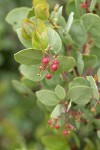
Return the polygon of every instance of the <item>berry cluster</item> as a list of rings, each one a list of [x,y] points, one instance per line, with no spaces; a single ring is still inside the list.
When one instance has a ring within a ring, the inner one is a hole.
[[[68,119],[66,119],[65,124],[63,127],[63,130],[59,123],[59,119],[61,119],[61,117],[56,117],[58,118],[53,118],[50,120],[48,120],[48,123],[51,128],[53,128],[57,129],[57,130],[61,128],[62,135],[66,136],[67,135],[73,130],[75,131],[75,127],[68,122]]]
[[[84,122],[84,118],[83,120],[84,116],[83,118],[84,115],[81,111],[73,110],[70,109],[69,111],[67,107],[69,106],[65,103],[64,104],[61,111],[61,115],[55,118],[53,118],[49,120],[48,119],[48,123],[49,127],[57,129],[57,130],[60,129],[59,131],[62,132],[62,135],[67,136],[71,131],[75,131],[76,129],[71,123],[73,120],[77,122]],[[63,119],[63,125],[60,126],[60,121],[61,123]]]
[[[39,68],[41,71],[41,72],[45,70],[49,70],[47,71],[51,72],[47,74],[46,74],[45,78],[46,76],[46,79],[51,79],[52,78],[52,74],[51,73],[53,72],[54,72],[58,69],[59,65],[59,61],[55,59],[51,59],[48,57],[44,57],[41,62],[41,64]]]

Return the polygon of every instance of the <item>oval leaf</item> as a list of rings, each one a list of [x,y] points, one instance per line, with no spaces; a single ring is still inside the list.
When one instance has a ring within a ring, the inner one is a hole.
[[[48,90],[43,90],[36,92],[37,99],[38,98],[40,101],[42,103],[45,105],[50,106],[54,106],[60,102],[60,99],[56,96],[55,92]]]
[[[18,29],[17,28],[17,32],[20,42],[27,48],[32,48],[32,40],[30,39],[24,39],[24,37],[22,35],[22,28]]]
[[[60,38],[60,37],[56,31],[50,28],[47,28],[48,38],[49,46],[52,48],[50,48],[53,52],[57,54],[61,49],[62,47],[62,42]]]
[[[82,23],[81,22],[76,20],[75,22],[74,20],[70,29],[69,34],[70,34],[75,45],[80,46],[81,46],[85,43],[86,39],[86,32]]]
[[[6,21],[11,25],[13,26],[14,30],[15,30],[22,27],[22,20],[27,17],[27,13],[30,8],[26,7],[19,7],[21,8],[16,8],[10,11],[6,17]]]
[[[99,95],[97,86],[93,77],[92,76],[88,76],[86,77],[90,84],[92,89],[93,95],[93,97],[97,100],[99,100]]]
[[[45,76],[47,73],[46,71],[42,72],[40,76],[39,74],[40,70],[39,69],[39,65],[35,65],[31,66],[21,65],[20,70],[23,75],[27,78],[35,82],[37,82],[43,80]]]
[[[51,114],[51,118],[56,118],[60,116],[61,116],[62,105],[60,104],[58,104],[54,109]]]
[[[59,66],[57,71],[55,72],[58,73],[62,73],[66,71],[69,71],[75,66],[76,62],[75,64],[75,59],[73,57],[59,56],[58,55],[57,59],[59,62]]]
[[[69,98],[74,102],[79,105],[85,105],[89,102],[92,95],[92,89],[86,86],[76,86],[78,87],[74,87],[70,89],[69,88],[68,94]]]
[[[63,98],[64,100],[66,96],[65,89],[59,85],[57,85],[55,89],[55,92],[58,97],[63,100]]]
[[[42,56],[42,52],[41,51],[37,51],[33,49],[25,49],[23,50],[22,50],[16,53],[14,56],[15,59],[18,63],[26,65],[30,65],[39,64],[41,62]]]

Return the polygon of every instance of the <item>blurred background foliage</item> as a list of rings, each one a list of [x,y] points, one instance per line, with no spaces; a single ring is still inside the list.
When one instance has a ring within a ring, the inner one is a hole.
[[[32,1],[33,0],[24,1],[26,0],[0,0],[0,150],[27,150],[25,149],[32,150],[44,150],[44,149],[40,141],[40,138],[44,131],[44,127],[46,127],[46,125],[43,126],[46,116],[44,116],[44,112],[37,107],[35,99],[36,99],[34,95],[28,97],[24,95],[19,94],[14,88],[12,85],[12,79],[19,79],[20,76],[18,72],[18,65],[14,60],[14,55],[18,50],[22,49],[22,46],[19,41],[16,34],[12,29],[10,25],[9,25],[5,22],[5,18],[8,12],[14,8],[24,6],[31,7]],[[48,0],[49,3],[51,7],[52,10],[56,3],[60,3],[60,5],[64,4],[65,2],[64,0],[60,1],[61,0]]]

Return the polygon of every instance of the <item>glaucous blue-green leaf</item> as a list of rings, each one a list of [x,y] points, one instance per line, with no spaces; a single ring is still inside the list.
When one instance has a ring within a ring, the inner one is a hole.
[[[99,83],[100,81],[100,67],[97,73],[98,81]]]
[[[77,10],[75,6],[75,0],[68,0],[67,3],[65,10],[66,11],[66,15],[69,16],[72,11],[74,12],[74,16],[76,19],[78,15]]]
[[[66,71],[70,71],[76,64],[75,59],[73,57],[59,56],[58,55],[57,59],[59,62],[59,66],[57,71],[55,72],[58,73],[62,73]]]
[[[83,24],[87,32],[89,32],[92,37],[94,40],[94,44],[98,47],[100,48],[100,33],[99,35],[100,31],[100,17],[98,15],[90,13],[83,15],[81,18]]]
[[[47,28],[48,38],[48,42],[50,47],[50,51],[51,50],[56,54],[60,52],[58,51],[61,51],[62,46],[62,42],[60,37],[56,31],[50,28]]]
[[[72,105],[72,102],[71,99],[67,107],[67,112],[68,112]]]
[[[73,43],[73,41],[70,35],[65,33],[64,35],[64,39],[63,40],[65,44],[69,45]]]
[[[100,63],[100,48],[96,47],[97,46],[93,46],[91,49],[91,55],[96,55],[97,59],[98,66]]]
[[[97,133],[99,140],[100,138],[100,130],[98,130]]]
[[[56,105],[51,114],[51,118],[56,118],[60,116],[61,116],[62,112],[62,106],[63,105],[60,104]]]
[[[55,10],[51,13],[50,20],[53,20],[51,21],[57,23],[57,25],[59,25],[63,27],[65,27],[66,23],[66,22],[63,16],[62,15],[63,6],[59,7],[55,12]]]
[[[24,39],[23,35],[22,34],[22,28],[18,29],[17,28],[17,33],[20,41],[23,45],[24,46],[27,48],[32,48],[32,40],[30,39]]]
[[[84,68],[91,68],[96,66],[97,62],[97,56],[93,55],[85,55],[84,53],[83,58],[84,64]]]
[[[35,65],[29,66],[25,65],[21,65],[20,70],[21,73],[27,78],[35,82],[37,82],[43,80],[45,76],[47,73],[47,71],[44,71],[40,74],[39,66],[41,65]]]
[[[73,41],[75,45],[80,46],[82,46],[86,41],[86,32],[84,27],[81,21],[77,20],[73,21],[73,22],[70,29],[69,34],[70,34]]]
[[[95,8],[95,6],[97,2],[97,0],[91,0],[90,7],[89,11],[90,9],[91,13]]]
[[[84,67],[84,63],[82,55],[80,52],[77,52],[77,70],[80,76],[81,75],[83,74]]]
[[[52,88],[56,88],[54,87],[58,84],[62,84],[63,81],[62,80],[60,74],[53,74],[52,78],[50,80],[46,79],[45,80],[46,87]]]
[[[46,136],[43,136],[42,138],[42,142],[48,149],[49,150],[65,150],[63,149],[67,150],[71,150],[71,149],[66,139],[67,138],[62,137],[64,136],[54,135],[50,135]]]
[[[31,95],[32,97],[33,94],[31,90],[26,86],[22,83],[16,80],[13,80],[12,83],[15,89],[20,93],[27,96]]]
[[[71,45],[73,42],[71,36],[67,33],[63,31],[63,28],[58,28],[57,31],[59,34],[62,40],[62,42],[66,45]],[[61,53],[63,49],[63,45],[62,48]],[[59,54],[59,53],[58,52],[58,54]]]
[[[73,20],[74,13],[72,12],[71,12],[68,19],[66,27],[65,26],[65,31],[68,33],[71,27]]]
[[[88,76],[86,77],[89,82],[92,89],[93,97],[97,100],[99,100],[99,95],[97,86],[93,77],[92,76]]]
[[[19,7],[21,8],[16,8],[10,11],[6,17],[6,21],[11,25],[13,26],[14,30],[15,30],[22,27],[22,20],[27,17],[27,13],[30,8],[26,7]]]
[[[38,50],[39,51],[37,51],[33,49],[26,49],[22,50],[16,53],[14,56],[15,59],[18,63],[26,65],[31,65],[40,64],[41,62],[42,56],[42,52]]]
[[[48,90],[42,90],[37,92],[36,91],[36,95],[39,101],[45,105],[49,106],[53,106],[57,105],[60,101],[60,99],[56,96],[55,92]]]
[[[72,101],[73,102],[79,105],[87,105],[85,104],[89,103],[90,99],[92,95],[92,89],[90,87],[84,86],[77,86],[75,87],[71,87],[73,88],[69,89],[68,94],[68,96]]]
[[[58,97],[62,100],[65,99],[66,95],[65,89],[61,86],[59,85],[57,85],[55,89],[55,92]]]
[[[69,83],[69,89],[70,89],[77,86],[85,86],[90,87],[90,84],[89,83],[85,78],[81,77],[76,77],[76,79],[75,77],[73,81]]]

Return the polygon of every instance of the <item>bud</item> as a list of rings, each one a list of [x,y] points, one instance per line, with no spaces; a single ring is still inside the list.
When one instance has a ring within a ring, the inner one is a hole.
[[[22,34],[25,39],[29,39],[32,38],[32,35],[35,29],[35,26],[34,22],[30,21],[32,20],[24,19],[22,23]]]
[[[35,13],[36,17],[42,20],[45,20],[49,18],[49,5],[46,3],[42,4],[38,4],[35,8]]]
[[[33,34],[32,35],[32,44],[34,49],[46,50],[44,49],[46,49],[48,45],[48,41],[47,30],[45,25],[42,21],[38,19],[37,22],[37,27]]]
[[[33,5],[36,6],[36,5],[46,3],[46,0],[33,0]]]

